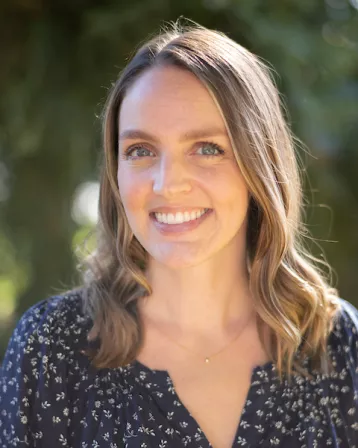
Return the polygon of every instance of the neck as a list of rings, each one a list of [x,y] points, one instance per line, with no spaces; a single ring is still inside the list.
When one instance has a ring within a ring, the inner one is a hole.
[[[141,312],[153,321],[165,323],[172,327],[176,327],[179,332],[210,334],[214,332],[221,333],[229,331],[237,325],[238,321],[246,320],[253,310],[253,304],[249,290],[249,276],[244,258],[224,260],[219,257],[215,261],[209,260],[199,265],[179,270],[173,270],[151,259],[147,271],[147,277],[154,293],[145,298],[140,305]]]

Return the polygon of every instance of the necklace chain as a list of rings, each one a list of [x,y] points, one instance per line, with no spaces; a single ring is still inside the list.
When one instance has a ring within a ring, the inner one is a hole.
[[[247,326],[251,320],[251,313],[250,316],[247,321],[241,328],[238,334],[227,344],[221,349],[213,354],[209,356],[205,356],[204,358],[204,362],[208,364],[212,358],[220,354],[221,353],[237,340]],[[202,359],[203,355],[200,355],[182,344],[178,342],[173,338],[169,336],[162,330],[156,326],[155,327],[156,329],[169,340],[192,354],[195,354]]]

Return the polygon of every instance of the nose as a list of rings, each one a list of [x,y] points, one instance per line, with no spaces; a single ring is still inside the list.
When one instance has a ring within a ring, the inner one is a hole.
[[[189,172],[184,162],[168,155],[162,158],[154,173],[153,186],[153,192],[166,197],[175,197],[181,194],[187,193],[191,191],[191,186]]]

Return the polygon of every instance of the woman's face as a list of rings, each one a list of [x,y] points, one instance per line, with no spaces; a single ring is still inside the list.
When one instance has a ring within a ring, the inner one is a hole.
[[[224,251],[245,251],[246,221],[249,197],[248,190],[238,167],[222,117],[211,95],[202,83],[191,73],[176,67],[157,67],[148,70],[138,78],[125,95],[119,114],[119,145],[118,186],[128,220],[134,234],[146,251],[158,262],[174,268],[193,266],[218,255]],[[207,209],[206,213],[198,218]]]

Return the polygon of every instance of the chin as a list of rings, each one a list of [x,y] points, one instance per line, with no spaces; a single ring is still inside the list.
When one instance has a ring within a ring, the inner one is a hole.
[[[174,270],[183,269],[189,268],[200,264],[207,259],[207,256],[195,254],[190,254],[188,248],[185,252],[180,253],[181,251],[179,250],[164,254],[152,253],[151,257],[155,263],[159,263],[167,268]]]

